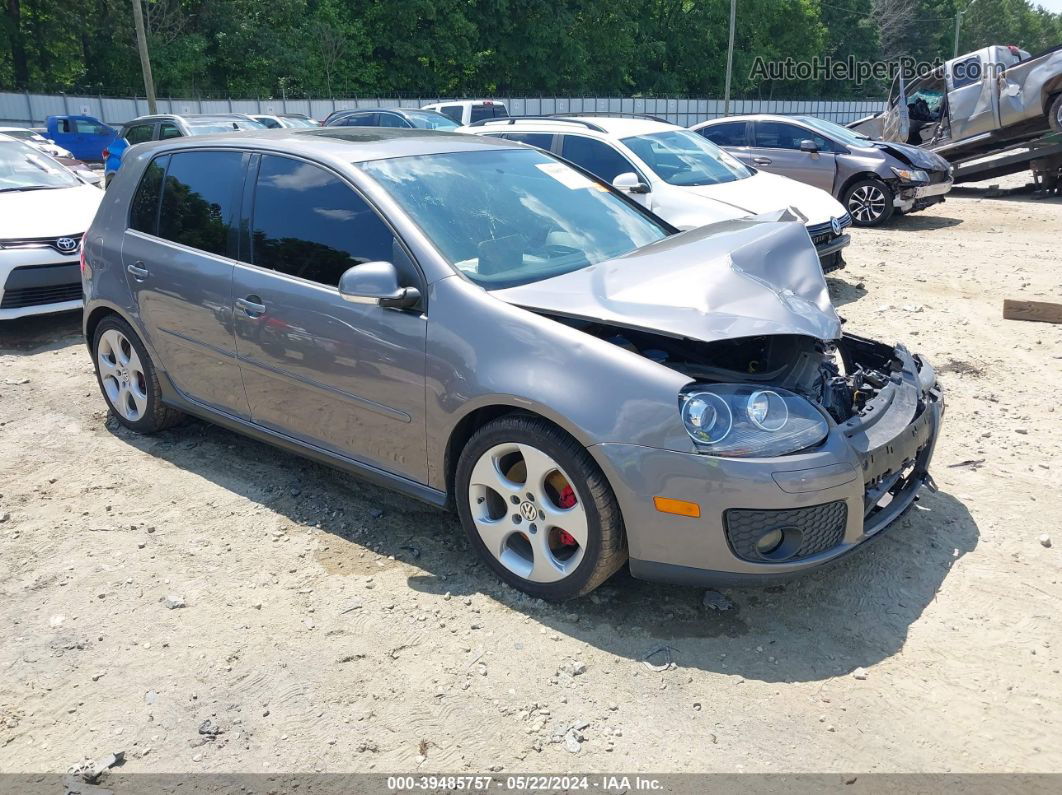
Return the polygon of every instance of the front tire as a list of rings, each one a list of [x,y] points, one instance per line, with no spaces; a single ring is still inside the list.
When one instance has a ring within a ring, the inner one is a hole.
[[[554,602],[589,593],[616,572],[628,558],[620,509],[608,481],[584,448],[564,432],[540,418],[509,414],[480,428],[464,447],[454,476],[458,514],[474,549],[502,580],[525,593]]]
[[[119,317],[112,315],[101,321],[94,331],[92,350],[98,384],[112,414],[120,424],[140,434],[151,434],[172,426],[181,419],[183,414],[161,403],[161,390],[156,372],[147,350],[129,324]]]
[[[842,199],[842,203],[852,216],[855,225],[863,227],[874,227],[885,223],[893,216],[894,208],[892,192],[888,185],[880,180],[867,178],[859,180],[847,188]]]

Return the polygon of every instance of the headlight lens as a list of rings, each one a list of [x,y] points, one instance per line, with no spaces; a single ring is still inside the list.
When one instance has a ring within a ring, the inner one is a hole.
[[[911,170],[892,167],[891,169],[894,173],[901,181],[910,182],[928,182],[929,178],[927,174],[924,170]]]
[[[691,387],[680,395],[681,416],[686,429],[700,451],[713,455],[739,457],[761,457],[782,455],[803,449],[822,440],[828,434],[828,424],[822,415],[809,401],[789,391],[778,388],[762,389],[748,385],[720,384]]]

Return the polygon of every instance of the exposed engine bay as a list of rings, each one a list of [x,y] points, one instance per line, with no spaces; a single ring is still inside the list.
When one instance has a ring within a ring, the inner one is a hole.
[[[783,388],[805,397],[823,408],[840,424],[860,414],[902,367],[889,346],[847,334],[837,341],[824,341],[801,335],[767,335],[710,342],[682,339],[641,330],[620,328],[608,324],[551,316],[555,320],[592,335],[705,383],[763,383]]]

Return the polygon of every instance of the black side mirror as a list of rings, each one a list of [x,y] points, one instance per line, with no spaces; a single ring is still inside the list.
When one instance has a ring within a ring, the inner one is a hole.
[[[413,287],[400,287],[397,269],[391,262],[375,261],[352,266],[342,274],[339,283],[339,293],[344,300],[355,303],[375,304],[382,307],[404,309],[414,307],[421,298],[419,290]]]
[[[811,153],[818,152],[818,148],[814,141],[810,139],[803,139],[800,143],[799,147],[801,151],[807,152]]]

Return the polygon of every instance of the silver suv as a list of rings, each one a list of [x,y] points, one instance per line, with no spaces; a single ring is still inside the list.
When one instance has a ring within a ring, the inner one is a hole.
[[[944,408],[932,367],[905,349],[842,334],[811,242],[800,224],[740,219],[681,233],[607,185],[538,149],[490,138],[419,131],[324,128],[176,139],[133,147],[86,237],[84,329],[105,401],[120,423],[138,432],[157,432],[189,413],[352,472],[438,506],[455,506],[473,547],[503,580],[535,596],[557,600],[588,592],[628,561],[635,576],[685,582],[752,581],[814,569],[873,538],[911,504],[926,475]]]

